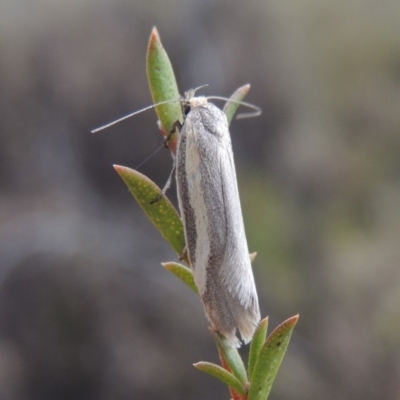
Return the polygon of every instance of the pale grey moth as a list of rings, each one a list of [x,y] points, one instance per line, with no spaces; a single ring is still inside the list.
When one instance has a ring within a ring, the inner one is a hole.
[[[176,176],[179,206],[184,226],[186,245],[191,268],[204,305],[206,314],[213,328],[225,337],[236,347],[241,347],[236,334],[237,329],[245,344],[250,341],[260,320],[260,314],[257,294],[249,255],[240,202],[231,141],[227,119],[224,113],[204,97],[193,97],[193,91],[186,95],[184,103],[185,119],[180,131],[176,161]]]

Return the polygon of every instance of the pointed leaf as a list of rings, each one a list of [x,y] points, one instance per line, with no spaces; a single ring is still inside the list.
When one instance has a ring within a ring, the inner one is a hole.
[[[238,101],[242,101],[245,96],[246,96],[250,89],[250,84],[247,84],[240,87],[231,95],[229,99],[224,106],[223,110],[227,117],[228,123],[230,124],[235,114],[237,109],[239,106]],[[236,102],[229,101],[232,100]]]
[[[250,253],[250,259],[251,263],[254,261],[257,255],[257,252],[252,252],[254,253]]]
[[[264,318],[266,319],[261,320],[255,332],[250,346],[249,355],[248,370],[249,376],[250,382],[251,380],[252,374],[261,349],[265,342],[268,326],[268,317]]]
[[[215,377],[233,389],[242,396],[246,396],[246,391],[244,385],[231,373],[225,369],[218,365],[212,363],[206,362],[199,362],[193,365],[198,369]]]
[[[259,354],[256,364],[254,368],[248,398],[248,400],[266,400],[270,392],[272,385],[282,361],[290,341],[291,335],[299,317],[298,315],[290,318],[276,328],[267,339]]]
[[[136,171],[126,167],[115,165],[113,166],[126,184],[133,195],[147,215],[163,236],[176,252],[181,255],[185,246],[185,242],[182,222],[177,211],[167,197],[163,195],[160,200],[153,204],[151,202],[155,200],[162,190],[153,182],[148,178],[142,174]]]
[[[161,265],[171,272],[189,286],[195,293],[199,294],[197,287],[195,283],[193,274],[190,268],[187,267],[181,264],[174,262],[166,262]]]
[[[229,341],[214,331],[212,331],[214,338],[218,348],[223,366],[230,371],[238,378],[240,382],[244,385],[248,382],[246,370],[243,362],[237,349],[231,345]]]
[[[173,102],[157,106],[156,111],[162,127],[164,137],[168,136],[174,123],[177,121],[183,122],[183,117],[180,102],[178,101],[180,97],[175,77],[171,63],[167,54],[162,45],[157,29],[154,27],[150,36],[147,53],[147,74],[151,93],[154,103],[170,100],[176,100]],[[173,135],[168,142],[169,147],[174,155],[176,152],[176,148],[178,135]]]

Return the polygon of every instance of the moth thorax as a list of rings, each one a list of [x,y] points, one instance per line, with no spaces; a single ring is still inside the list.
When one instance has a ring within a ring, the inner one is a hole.
[[[187,100],[188,104],[189,105],[191,109],[204,105],[208,103],[207,98],[203,96],[198,96],[200,97],[193,97]]]

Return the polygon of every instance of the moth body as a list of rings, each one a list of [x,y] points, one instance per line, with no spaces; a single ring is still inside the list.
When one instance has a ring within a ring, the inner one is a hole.
[[[240,343],[236,335],[237,329],[245,343],[249,342],[260,319],[258,300],[252,271],[242,215],[230,136],[227,119],[222,111],[203,97],[191,97],[186,100],[186,117],[180,132],[176,161],[176,175],[179,206],[184,225],[186,244],[191,268],[205,308],[206,314],[213,328],[229,340],[234,346],[239,347]]]

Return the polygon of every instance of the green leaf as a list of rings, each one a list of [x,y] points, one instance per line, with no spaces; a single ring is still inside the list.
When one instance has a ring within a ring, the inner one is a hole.
[[[223,366],[234,374],[235,378],[236,376],[243,385],[246,385],[248,381],[245,367],[237,349],[231,345],[229,341],[214,331],[212,331],[214,338],[218,348]]]
[[[157,103],[168,100],[180,100],[179,92],[172,66],[168,56],[161,42],[157,29],[154,27],[150,36],[147,52],[146,65],[148,80],[153,101]],[[177,120],[183,123],[183,118],[181,106],[179,101],[169,103],[157,106],[156,111],[162,127],[164,137],[167,137],[170,132],[173,125]],[[178,135],[176,134],[168,140],[168,145],[174,155],[176,150]]]
[[[298,315],[290,318],[276,328],[267,339],[260,352],[255,366],[253,372],[248,398],[248,400],[266,400],[270,392],[272,385],[280,366],[290,341],[291,335],[299,317]]]
[[[198,369],[215,377],[233,389],[242,396],[246,396],[246,391],[244,385],[231,373],[225,369],[218,365],[212,363],[206,362],[199,362],[193,365]]]
[[[166,262],[161,265],[171,272],[189,286],[195,293],[199,294],[197,287],[195,283],[193,274],[190,268],[187,267],[181,264],[174,262]]]
[[[229,99],[224,106],[223,110],[227,117],[228,123],[230,124],[235,114],[237,109],[240,105],[237,102],[242,101],[245,96],[246,96],[250,89],[250,84],[247,84],[240,87],[231,95]],[[232,100],[235,101],[235,102],[232,102]]]
[[[114,168],[124,181],[135,198],[147,215],[163,236],[176,252],[181,255],[185,246],[185,242],[182,222],[177,211],[166,196],[162,196],[159,201],[151,204],[157,197],[160,194],[161,190],[157,185],[144,175],[136,171],[126,167],[114,165]]]
[[[250,381],[253,373],[254,368],[256,363],[261,349],[265,342],[268,326],[268,317],[264,318],[266,319],[261,320],[255,332],[250,346],[249,355],[248,370]]]

